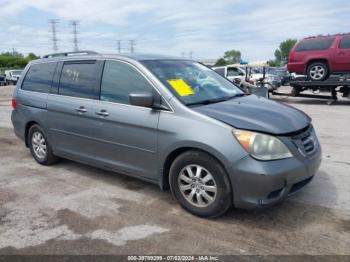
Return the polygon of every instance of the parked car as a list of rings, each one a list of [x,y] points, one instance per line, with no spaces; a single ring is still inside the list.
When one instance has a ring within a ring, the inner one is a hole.
[[[266,71],[264,75],[263,70],[262,68],[252,68],[249,79],[253,84],[257,85],[258,82],[261,82],[267,86],[270,91],[278,89],[281,85],[281,77],[277,75],[269,73]]]
[[[281,86],[281,80],[279,76],[266,73],[264,76],[261,68],[255,68],[249,71],[248,77],[246,77],[246,71],[242,68],[250,65],[227,65],[229,66],[212,67],[216,72],[238,85],[243,81],[247,80],[253,84],[258,86],[258,82],[261,81],[267,86],[269,90],[274,90]]]
[[[5,76],[5,75],[0,74],[0,86],[2,86],[6,85]]]
[[[246,75],[245,71],[238,66],[232,65],[227,65],[229,66],[212,67],[212,69],[221,75],[225,77],[231,81],[237,83],[245,80],[245,75]]]
[[[16,84],[21,75],[23,70],[6,70],[5,73],[5,78],[6,84],[11,85],[11,84],[14,85]]]
[[[271,67],[267,69],[268,74],[275,75],[279,76],[281,81],[281,85],[288,85],[293,79],[292,75],[288,72],[286,68],[275,68]]]
[[[254,208],[271,205],[295,193],[308,184],[316,173],[321,161],[321,149],[309,116],[298,110],[270,100],[246,94],[229,81],[205,66],[194,61],[163,56],[143,55],[102,55],[90,52],[55,54],[29,63],[24,71],[25,78],[20,78],[13,95],[11,118],[16,136],[22,139],[36,161],[43,165],[52,165],[61,157],[135,177],[157,184],[163,189],[170,188],[175,198],[185,209],[196,215],[206,217],[220,216],[232,206],[240,208]]]
[[[289,56],[288,69],[289,72],[295,73],[303,75],[307,75],[308,79],[314,81],[321,81],[325,80],[333,73],[350,73],[350,34],[339,34],[337,35],[312,37],[306,38],[296,43],[292,49]]]

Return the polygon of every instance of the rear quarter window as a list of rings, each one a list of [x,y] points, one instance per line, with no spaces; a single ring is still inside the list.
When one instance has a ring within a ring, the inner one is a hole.
[[[335,38],[316,38],[314,39],[309,39],[303,40],[299,43],[295,49],[296,52],[303,51],[323,50],[325,50],[331,47],[332,43],[333,43]]]
[[[21,89],[29,91],[45,93],[49,93],[51,87],[54,74],[56,67],[56,63],[52,62],[53,63],[45,63],[35,64],[31,65],[28,71],[22,84],[22,85]]]

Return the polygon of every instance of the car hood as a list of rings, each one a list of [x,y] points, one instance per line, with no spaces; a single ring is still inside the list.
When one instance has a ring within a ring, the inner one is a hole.
[[[239,97],[223,102],[212,104],[195,107],[191,108],[195,111],[223,122],[237,128],[279,135],[291,133],[302,129],[308,126],[311,122],[311,118],[301,111],[290,106],[252,95],[247,96]]]

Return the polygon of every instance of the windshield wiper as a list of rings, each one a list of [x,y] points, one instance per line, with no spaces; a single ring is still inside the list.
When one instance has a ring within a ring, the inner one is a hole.
[[[187,106],[198,105],[206,105],[216,103],[227,101],[232,99],[236,97],[244,96],[247,94],[243,93],[241,94],[237,94],[232,96],[219,98],[213,99],[204,100],[196,102],[188,103]]]

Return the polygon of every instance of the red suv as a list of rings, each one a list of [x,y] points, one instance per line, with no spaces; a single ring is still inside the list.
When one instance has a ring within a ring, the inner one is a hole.
[[[294,73],[307,75],[308,79],[314,81],[321,81],[325,80],[333,73],[350,73],[350,33],[348,34],[343,34],[328,36],[322,36],[306,38],[296,43],[289,54],[288,71]]]

